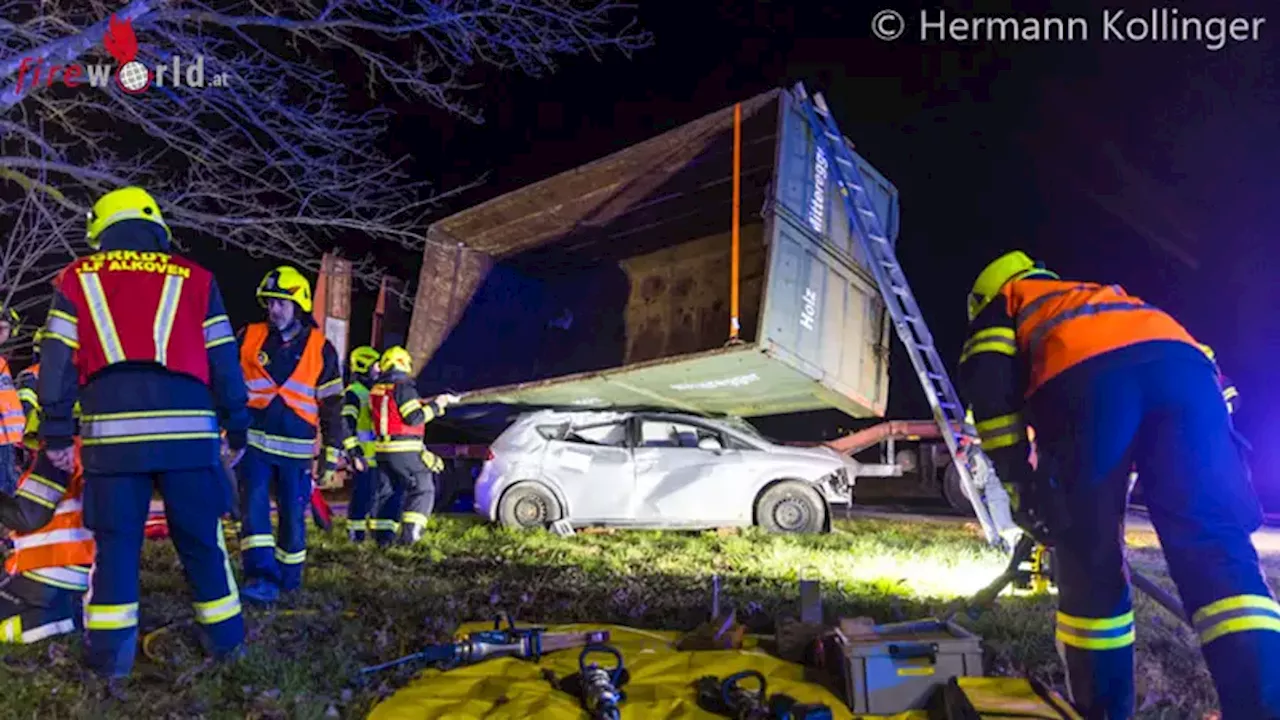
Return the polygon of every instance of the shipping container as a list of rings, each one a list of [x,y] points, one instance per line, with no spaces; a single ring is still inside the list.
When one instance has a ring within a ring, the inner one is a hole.
[[[469,391],[468,401],[515,405],[646,406],[749,417],[830,408],[858,417],[883,416],[888,386],[889,330],[883,303],[848,222],[825,155],[818,150],[790,91],[778,88],[602,158],[436,222],[429,229],[408,340],[423,391]],[[890,238],[897,240],[898,190],[860,157],[859,167]],[[740,182],[738,231],[734,233],[734,165]],[[736,309],[740,331],[734,338],[730,320]],[[736,292],[733,284],[735,243],[738,251]]]

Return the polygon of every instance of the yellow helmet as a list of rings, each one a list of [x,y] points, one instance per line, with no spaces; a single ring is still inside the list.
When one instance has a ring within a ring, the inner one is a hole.
[[[976,278],[968,298],[968,317],[970,322],[990,303],[1006,283],[1034,274],[1057,279],[1057,274],[1045,270],[1022,251],[1011,251],[1001,256],[987,265]]]
[[[380,356],[376,349],[370,346],[361,346],[356,348],[351,352],[350,359],[350,367],[354,373],[365,374],[369,372],[373,365],[379,361]]]
[[[97,250],[100,246],[99,236],[103,230],[120,221],[131,219],[141,219],[156,223],[164,229],[167,240],[172,241],[172,234],[164,219],[154,198],[142,188],[131,186],[109,192],[96,201],[87,217],[87,240],[91,249]]]
[[[265,276],[257,288],[256,295],[260,305],[266,307],[266,298],[275,298],[294,301],[303,312],[310,313],[312,309],[312,299],[310,283],[301,272],[292,266],[284,265],[274,269]]]
[[[399,370],[407,374],[411,374],[412,370],[412,357],[406,349],[400,346],[394,346],[384,351],[379,360],[379,364],[381,372],[388,372],[392,370]]]
[[[1198,347],[1209,360],[1216,362],[1216,354],[1212,348],[1206,344],[1202,343],[1198,343]]]

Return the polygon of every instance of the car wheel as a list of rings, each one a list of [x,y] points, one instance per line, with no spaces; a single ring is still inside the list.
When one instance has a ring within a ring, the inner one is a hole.
[[[959,472],[953,463],[949,463],[944,473],[941,487],[943,499],[952,509],[966,516],[976,516],[973,506],[963,491]]]
[[[781,533],[821,533],[825,528],[827,505],[818,492],[805,483],[794,481],[783,481],[768,487],[758,498],[755,505],[756,525],[770,532]]]
[[[560,518],[561,510],[559,503],[549,490],[539,485],[531,483],[523,483],[512,487],[505,491],[499,502],[497,515],[500,523],[505,527],[519,529],[545,528],[550,523]]]

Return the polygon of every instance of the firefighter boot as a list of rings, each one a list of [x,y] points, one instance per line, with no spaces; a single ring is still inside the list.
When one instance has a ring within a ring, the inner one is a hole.
[[[424,533],[424,526],[418,523],[411,522],[402,523],[401,533],[398,542],[402,545],[413,545],[420,541]]]
[[[273,582],[258,577],[249,581],[240,591],[240,595],[250,601],[262,604],[268,604],[276,602],[280,595],[280,588]]]

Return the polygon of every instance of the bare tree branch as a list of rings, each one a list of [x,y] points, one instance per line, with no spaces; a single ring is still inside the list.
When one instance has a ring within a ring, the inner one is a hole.
[[[626,55],[651,43],[651,36],[627,23],[635,8],[615,0],[136,0],[121,8],[101,0],[0,0],[0,209],[10,234],[0,269],[0,296],[21,298],[40,287],[49,263],[27,257],[68,259],[78,250],[84,216],[95,195],[123,184],[138,184],[156,194],[179,242],[209,240],[256,255],[282,258],[314,270],[323,251],[336,245],[420,249],[428,219],[442,200],[475,184],[440,192],[411,175],[407,158],[393,158],[378,150],[392,113],[383,107],[353,111],[350,80],[331,68],[346,61],[359,63],[372,97],[394,94],[480,123],[483,114],[465,101],[479,68],[487,67],[539,76],[555,70],[560,57],[615,51]],[[137,59],[153,71],[152,87],[132,96],[115,85],[116,60],[104,52],[103,37],[111,13],[131,23],[137,39]],[[380,277],[369,258],[355,260],[355,276],[375,285]],[[65,65],[80,67],[79,87],[62,86]]]

